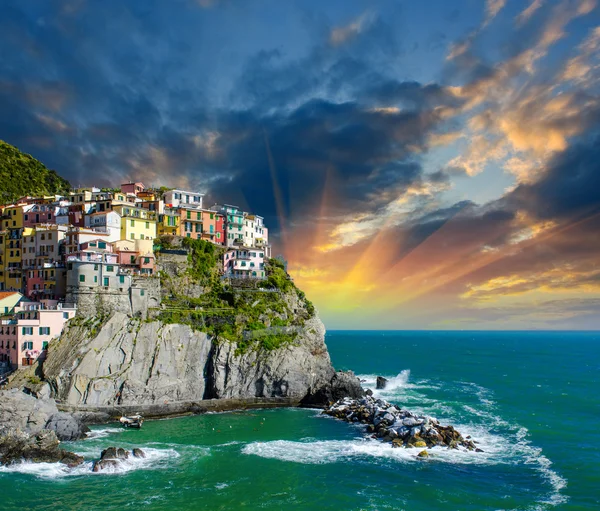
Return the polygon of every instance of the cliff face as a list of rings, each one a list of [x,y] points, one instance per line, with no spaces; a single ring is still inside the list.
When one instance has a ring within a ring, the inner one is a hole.
[[[44,379],[52,388],[52,395],[67,409],[139,410],[151,415],[164,415],[208,407],[209,400],[229,400],[223,407],[253,401],[258,405],[273,402],[290,405],[307,404],[320,405],[347,395],[355,397],[361,393],[359,382],[354,376],[334,372],[324,340],[325,329],[313,306],[295,286],[281,265],[271,262],[266,265],[268,281],[222,282],[217,273],[219,254],[212,243],[184,239],[188,253],[159,256],[159,278],[153,277],[151,295],[160,297],[160,304],[138,315],[114,301],[101,301],[102,307],[95,307],[96,297],[88,299],[59,339],[50,343],[43,367]]]
[[[56,344],[52,345],[43,368],[45,380],[49,383],[57,400],[65,404],[79,408],[86,405],[97,406],[133,406],[156,405],[214,399],[286,398],[293,404],[298,404],[308,395],[328,385],[335,373],[324,342],[324,326],[316,316],[308,321],[291,344],[271,350],[263,349],[250,350],[240,354],[236,343],[224,341],[213,343],[206,333],[195,331],[188,325],[147,322],[129,318],[124,313],[114,313],[101,327],[96,323],[71,326]]]

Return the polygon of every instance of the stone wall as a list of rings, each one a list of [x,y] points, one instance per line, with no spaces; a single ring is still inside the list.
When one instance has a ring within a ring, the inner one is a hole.
[[[88,318],[100,315],[106,316],[119,311],[131,316],[136,316],[147,319],[149,308],[157,308],[160,303],[160,282],[158,278],[152,277],[132,277],[131,287],[117,288],[108,287],[68,286],[67,291],[67,302],[77,304],[77,315]]]

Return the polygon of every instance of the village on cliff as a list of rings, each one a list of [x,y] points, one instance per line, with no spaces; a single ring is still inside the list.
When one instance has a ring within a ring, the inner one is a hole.
[[[226,204],[203,207],[204,197],[202,193],[162,188],[146,188],[141,182],[123,183],[119,189],[82,188],[73,190],[66,196],[23,197],[14,203],[0,206],[0,376],[22,366],[31,365],[44,356],[48,343],[60,335],[66,322],[75,316],[82,298],[101,293],[125,297],[135,307],[147,308],[153,277],[156,273],[155,250],[160,249],[159,237],[171,235],[207,241],[223,247],[221,272],[224,277],[235,279],[265,279],[265,259],[271,256],[267,230],[263,217],[245,212],[236,206]]]

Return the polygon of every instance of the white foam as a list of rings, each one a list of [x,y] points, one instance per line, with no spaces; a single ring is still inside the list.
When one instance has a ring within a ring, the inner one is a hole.
[[[135,470],[146,469],[156,469],[165,468],[171,460],[179,457],[179,453],[172,449],[159,449],[143,447],[146,458],[136,458],[132,456],[126,460],[122,460],[117,467],[109,467],[99,472],[92,472],[93,461],[87,461],[76,467],[70,468],[61,463],[43,463],[23,462],[7,466],[0,466],[0,473],[18,473],[32,475],[41,479],[57,479],[75,476],[100,475],[122,474]]]
[[[242,448],[242,453],[261,457],[306,464],[327,464],[359,457],[384,458],[401,462],[423,462],[417,459],[417,454],[423,449],[413,448],[393,448],[390,444],[372,439],[356,439],[351,441],[341,440],[302,442],[280,440],[268,442],[257,442],[248,444]],[[468,451],[464,449],[454,449],[450,450],[444,447],[436,447],[427,449],[431,456],[430,460],[435,461],[465,464],[477,464],[490,463],[491,453],[477,453]]]
[[[122,433],[127,430],[123,429],[125,428],[108,427],[107,428],[97,429],[92,430],[86,434],[86,439],[96,439],[108,437],[112,434]]]

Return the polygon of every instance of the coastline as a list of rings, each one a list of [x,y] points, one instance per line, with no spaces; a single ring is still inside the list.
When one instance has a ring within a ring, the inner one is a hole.
[[[324,408],[313,404],[309,406],[302,405],[299,399],[274,397],[270,398],[237,399],[233,398],[173,402],[161,404],[97,406],[91,405],[82,405],[74,406],[57,402],[57,408],[62,412],[73,414],[84,415],[86,424],[103,424],[124,415],[142,414],[145,419],[164,419],[215,412],[226,412],[240,410],[267,408],[311,408],[320,409]]]

